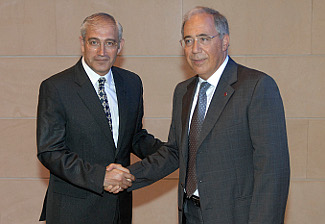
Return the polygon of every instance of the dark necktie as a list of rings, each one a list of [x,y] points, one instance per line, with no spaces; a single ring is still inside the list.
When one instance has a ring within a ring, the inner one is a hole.
[[[110,129],[112,132],[112,122],[110,110],[107,97],[105,90],[105,86],[104,85],[106,81],[107,80],[103,77],[100,77],[98,81],[99,82],[98,95],[101,103],[102,103],[104,110],[106,116],[109,124]]]
[[[198,100],[193,114],[190,127],[189,138],[189,151],[188,168],[187,172],[186,193],[189,198],[194,193],[197,188],[196,169],[196,156],[198,148],[198,141],[205,115],[206,108],[207,102],[206,90],[210,87],[210,83],[206,82],[201,83],[201,84],[198,96]]]

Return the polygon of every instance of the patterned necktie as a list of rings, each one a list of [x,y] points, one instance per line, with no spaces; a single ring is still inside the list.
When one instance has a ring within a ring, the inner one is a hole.
[[[188,197],[192,196],[196,189],[197,189],[196,168],[196,156],[198,148],[198,141],[205,115],[206,108],[207,102],[206,90],[210,87],[210,83],[206,82],[201,83],[201,84],[198,96],[198,100],[193,114],[190,127],[189,140],[189,154],[188,165],[187,176],[186,189],[186,193]]]
[[[103,77],[100,77],[98,81],[99,82],[98,95],[101,103],[102,103],[104,110],[106,116],[109,124],[110,129],[112,132],[112,122],[110,110],[107,97],[105,90],[105,86],[104,85],[106,81],[107,80]]]

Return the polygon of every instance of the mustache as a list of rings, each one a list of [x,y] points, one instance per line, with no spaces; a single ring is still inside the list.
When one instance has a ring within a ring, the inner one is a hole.
[[[195,61],[202,60],[206,59],[206,57],[190,57],[190,59]]]
[[[111,58],[108,56],[97,56],[93,58],[96,60],[108,60]]]

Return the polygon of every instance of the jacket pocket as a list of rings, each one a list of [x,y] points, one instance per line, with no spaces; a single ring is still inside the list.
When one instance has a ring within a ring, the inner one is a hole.
[[[54,181],[53,184],[53,192],[56,193],[69,196],[72,197],[78,198],[85,199],[89,193],[89,192],[83,189],[72,185],[64,182],[58,181]]]

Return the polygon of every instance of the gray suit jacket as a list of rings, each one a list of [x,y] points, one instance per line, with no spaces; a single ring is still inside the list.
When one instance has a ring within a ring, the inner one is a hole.
[[[284,110],[280,94],[276,84],[273,79],[261,72],[237,64],[230,58],[217,87],[206,115],[199,141],[199,148],[197,154],[197,176],[203,219],[205,224],[245,224],[249,223],[268,224],[278,224],[283,223],[289,185],[290,170]],[[129,167],[137,179],[131,189],[136,189],[152,183],[164,177],[179,167],[179,192],[178,196],[179,214],[179,223],[182,223],[182,216],[184,192],[188,157],[188,131],[190,112],[198,78],[194,77],[177,85],[174,93],[172,119],[167,145],[160,148],[158,152]]]
[[[115,215],[119,211],[122,223],[131,223],[132,195],[126,191],[116,195],[108,193],[103,190],[103,185],[106,166],[111,163],[118,163],[126,166],[130,164],[130,152],[134,153],[141,158],[154,152],[160,142],[155,140],[142,129],[143,106],[142,89],[142,84],[140,79],[136,74],[116,67],[111,67],[115,83],[119,109],[119,140],[116,148],[102,105],[92,84],[84,70],[80,60],[76,65],[43,81],[40,87],[37,120],[37,137],[38,157],[44,166],[49,169],[50,173],[49,187],[44,202],[43,210],[40,220],[46,220],[48,224],[66,224],[112,223]],[[139,141],[143,147],[136,147]]]

